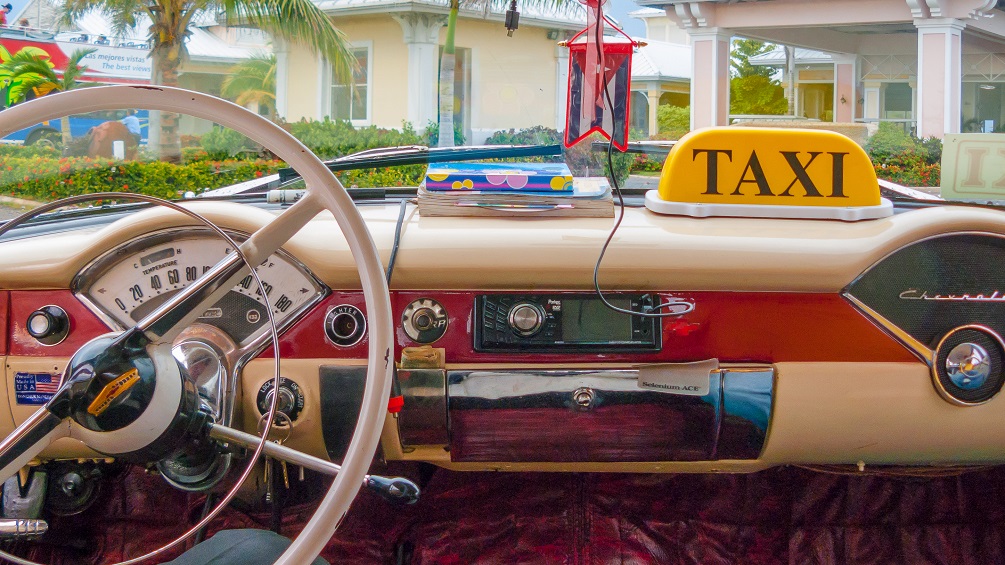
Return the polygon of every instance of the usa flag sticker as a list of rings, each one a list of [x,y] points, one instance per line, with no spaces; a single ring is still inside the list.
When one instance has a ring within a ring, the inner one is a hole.
[[[60,374],[15,372],[15,387],[16,403],[23,405],[44,405],[53,397],[60,387]]]

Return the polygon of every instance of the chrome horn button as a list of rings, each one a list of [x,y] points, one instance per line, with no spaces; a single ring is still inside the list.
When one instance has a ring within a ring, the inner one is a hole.
[[[974,390],[979,388],[985,383],[991,372],[991,361],[988,352],[979,345],[967,342],[955,346],[950,352],[945,363],[948,376],[954,385],[965,390]]]

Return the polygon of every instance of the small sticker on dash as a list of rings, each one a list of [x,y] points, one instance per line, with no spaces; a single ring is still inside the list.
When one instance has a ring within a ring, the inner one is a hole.
[[[703,361],[688,363],[672,363],[642,366],[639,370],[638,383],[639,388],[672,394],[702,396],[709,394],[710,388],[710,374],[720,368],[717,358]]]

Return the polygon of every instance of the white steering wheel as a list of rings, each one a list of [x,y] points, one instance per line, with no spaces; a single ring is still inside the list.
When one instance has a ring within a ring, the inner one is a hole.
[[[249,237],[240,247],[242,253],[229,257],[125,333],[97,338],[81,348],[68,365],[60,391],[51,401],[0,443],[0,480],[8,478],[55,439],[72,436],[98,451],[112,456],[158,451],[158,442],[177,436],[179,427],[190,423],[191,387],[187,387],[171,353],[172,339],[210,304],[229,290],[244,266],[241,256],[253,266],[263,262],[320,212],[330,210],[344,234],[357,266],[365,300],[369,341],[366,382],[359,419],[340,472],[310,521],[277,563],[298,565],[312,561],[328,542],[363,482],[378,443],[390,392],[393,357],[393,328],[390,302],[380,257],[364,222],[342,184],[312,152],[279,126],[235,104],[201,93],[160,86],[108,86],[73,90],[48,96],[0,112],[0,138],[40,122],[72,114],[127,108],[139,108],[189,114],[228,127],[267,147],[298,172],[306,182],[308,193],[274,220]],[[114,403],[114,381],[129,382],[147,401],[128,421],[106,422],[86,409],[103,399]],[[184,540],[184,536],[165,547],[126,563],[147,559]],[[235,431],[213,436],[233,439],[243,434]],[[3,558],[27,563],[17,557],[1,554]]]

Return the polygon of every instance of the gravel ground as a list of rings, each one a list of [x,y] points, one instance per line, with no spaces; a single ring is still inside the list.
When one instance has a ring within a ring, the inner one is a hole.
[[[0,221],[5,221],[16,217],[24,212],[24,210],[19,208],[11,207],[4,205],[0,204]]]

